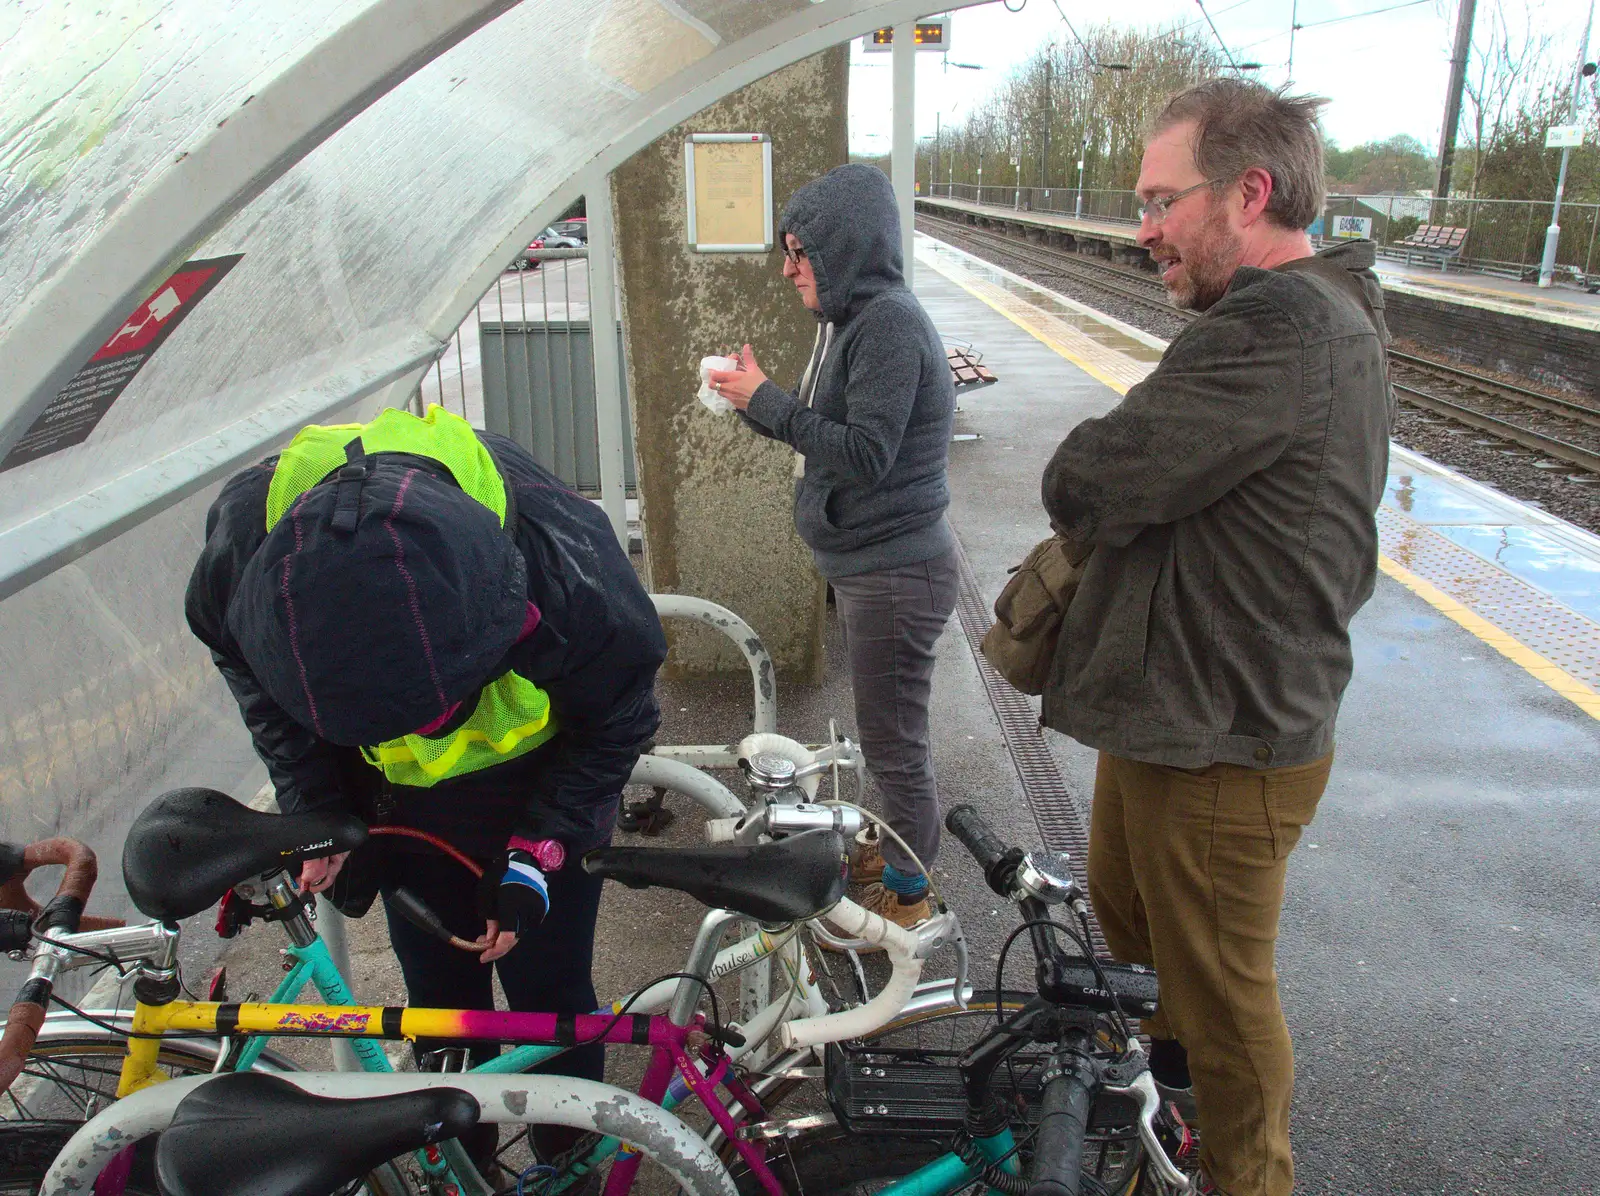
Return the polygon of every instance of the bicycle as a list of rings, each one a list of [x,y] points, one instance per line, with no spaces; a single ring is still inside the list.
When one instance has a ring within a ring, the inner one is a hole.
[[[951,809],[945,824],[978,862],[992,891],[1016,904],[1023,918],[1002,948],[993,988],[961,1004],[959,989],[934,994],[872,1034],[827,1047],[824,1074],[828,1111],[788,1139],[785,1166],[799,1192],[876,1191],[879,1196],[951,1196],[976,1183],[1007,1196],[1076,1196],[1079,1192],[1189,1196],[1196,1187],[1170,1158],[1192,1142],[1176,1110],[1165,1109],[1127,1016],[1153,1014],[1159,992],[1153,970],[1098,960],[1093,954],[1085,899],[1063,854],[1004,846],[971,805]],[[1002,986],[1006,954],[1025,933],[1036,957],[1036,992],[1006,991]],[[1073,911],[1076,927],[1051,917],[1056,905]],[[738,1176],[742,1193],[755,1190],[745,1176]],[[1076,946],[1076,956],[1062,949],[1062,937]]]
[[[560,1020],[551,1015],[357,1008],[282,868],[302,854],[346,850],[360,840],[360,825],[318,814],[275,816],[254,813],[210,791],[182,791],[159,800],[139,819],[129,837],[124,868],[130,894],[155,923],[116,931],[51,935],[35,955],[31,1005],[36,1011],[48,997],[48,982],[65,970],[113,960],[139,967],[132,1019],[100,1018],[99,1055],[124,1055],[117,1093],[125,1098],[153,1084],[164,1061],[171,1067],[172,1034],[197,1034],[228,1046],[177,1059],[176,1071],[197,1071],[209,1058],[212,1070],[285,1067],[261,1051],[267,1035],[352,1037],[362,1066],[376,1072],[390,1069],[376,1038],[490,1038],[529,1043],[475,1071],[503,1075],[534,1066],[576,1040],[645,1043],[657,1051],[642,1094],[670,1108],[693,1093],[706,1103],[732,1150],[757,1173],[766,1166],[758,1148],[735,1134],[740,1127],[713,1091],[721,1083],[745,1122],[763,1117],[762,1106],[731,1068],[772,1037],[791,1054],[834,1036],[857,1033],[895,1014],[914,989],[922,958],[960,934],[953,914],[909,936],[838,898],[842,894],[840,833],[860,826],[846,812],[795,800],[797,772],[791,765],[787,785],[768,784],[762,806],[728,829],[738,839],[790,835],[771,844],[723,848],[719,873],[704,881],[705,854],[614,848],[590,858],[623,882],[678,887],[713,905],[734,906],[707,914],[684,971],[586,1018]],[[203,910],[231,891],[243,895],[251,911],[282,923],[290,938],[292,970],[267,1005],[236,1006],[178,1000],[175,921]],[[864,1007],[831,1015],[808,978],[793,925],[832,905],[828,916],[848,934],[889,945],[895,966],[890,985]],[[714,979],[772,957],[784,962],[792,980],[790,991],[742,1024],[743,1034],[727,1031],[714,1004],[711,1032],[694,1009]],[[426,1152],[421,1164],[426,1183],[455,1183],[463,1192],[488,1191],[454,1142]],[[610,1134],[547,1189],[558,1192],[622,1149]],[[758,932],[719,952],[720,933],[735,920],[752,916],[791,927]],[[325,1006],[285,1005],[307,978],[325,995]],[[625,1190],[638,1158],[625,1152],[613,1169],[613,1182]],[[34,1120],[30,1128],[59,1142],[71,1127]],[[774,884],[772,868],[782,867],[811,887]],[[685,1050],[695,1035],[706,1037],[699,1068]],[[393,1174],[376,1177],[373,1190],[406,1190]],[[61,1030],[46,1025],[41,1047],[61,1049]],[[702,879],[681,874],[687,862],[702,870]],[[644,1014],[671,1006],[665,1018]]]

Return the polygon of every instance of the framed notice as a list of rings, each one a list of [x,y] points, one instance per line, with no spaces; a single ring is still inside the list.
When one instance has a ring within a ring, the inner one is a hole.
[[[689,246],[695,252],[764,253],[771,250],[775,241],[772,193],[772,143],[769,135],[757,133],[697,133],[685,139],[685,165]]]

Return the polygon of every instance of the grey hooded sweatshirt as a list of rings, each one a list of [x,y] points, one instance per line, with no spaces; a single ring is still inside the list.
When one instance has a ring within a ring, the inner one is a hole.
[[[889,179],[875,167],[846,164],[796,190],[783,211],[777,236],[793,233],[804,247],[815,275],[822,310],[816,347],[796,394],[768,380],[755,391],[745,415],[755,430],[791,445],[804,459],[804,471],[795,484],[795,522],[824,576],[834,579],[930,560],[954,546],[953,534],[944,516],[949,503],[947,459],[955,402],[954,386],[941,339],[925,311],[903,282],[899,220]]]

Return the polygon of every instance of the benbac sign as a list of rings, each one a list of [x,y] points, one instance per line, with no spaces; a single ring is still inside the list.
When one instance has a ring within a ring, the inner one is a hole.
[[[1344,215],[1333,217],[1331,236],[1340,239],[1371,239],[1373,220],[1369,217]]]

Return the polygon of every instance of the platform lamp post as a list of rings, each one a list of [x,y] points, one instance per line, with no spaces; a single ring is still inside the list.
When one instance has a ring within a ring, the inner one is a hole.
[[[1075,218],[1081,219],[1083,212],[1083,201],[1084,173],[1089,142],[1086,131],[1083,136],[1080,148],[1080,155],[1077,163],[1078,171],[1078,184],[1075,202]]]
[[[1568,124],[1562,132],[1570,135],[1558,139],[1563,148],[1550,224],[1547,228],[1538,281],[1540,289],[1552,286],[1560,235],[1559,217],[1573,143],[1581,144],[1582,128],[1579,122],[1580,100],[1583,79],[1595,74],[1595,66],[1586,62],[1589,33],[1594,17],[1594,0],[1591,0],[1583,29],[1576,73],[1574,77]],[[1547,134],[1546,147],[1553,145],[1551,135],[1558,131],[1554,128]]]

